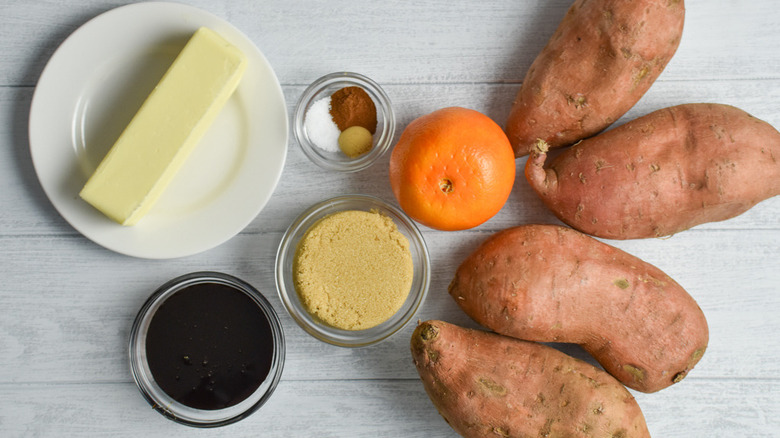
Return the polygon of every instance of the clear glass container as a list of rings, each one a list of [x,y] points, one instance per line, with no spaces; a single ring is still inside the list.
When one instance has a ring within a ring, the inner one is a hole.
[[[312,162],[324,169],[342,172],[356,172],[364,169],[375,163],[391,146],[395,131],[395,117],[391,101],[383,89],[375,82],[369,78],[360,74],[352,72],[339,72],[326,75],[313,82],[303,93],[296,107],[293,119],[293,133],[304,153]],[[371,98],[377,109],[377,127],[376,132],[373,136],[373,146],[370,151],[355,158],[351,158],[340,151],[330,152],[316,145],[306,128],[306,117],[311,106],[322,98],[329,97],[338,90],[350,86],[357,86],[363,88]]]
[[[132,326],[129,345],[129,351],[132,375],[143,396],[155,410],[173,421],[195,427],[213,427],[225,425],[241,420],[257,410],[267,401],[275,389],[281,377],[285,356],[285,344],[282,326],[276,313],[265,297],[252,286],[233,276],[216,272],[195,272],[178,277],[159,287],[147,300],[140,310]],[[245,294],[256,307],[257,312],[268,321],[270,328],[272,348],[273,353],[270,359],[270,370],[262,383],[242,401],[234,405],[219,409],[197,409],[175,400],[158,385],[147,361],[147,335],[153,318],[164,302],[177,293],[191,286],[204,284],[223,285]]]
[[[428,292],[430,281],[430,263],[428,250],[422,235],[414,223],[404,212],[380,199],[372,196],[355,194],[335,197],[313,205],[295,219],[284,234],[277,253],[275,269],[276,283],[279,295],[287,310],[295,321],[308,333],[321,341],[344,347],[360,347],[375,344],[387,338],[398,331],[409,322],[420,307]],[[324,217],[334,213],[349,210],[376,211],[392,219],[401,233],[408,239],[413,263],[413,276],[411,288],[406,300],[400,309],[386,321],[374,327],[363,330],[346,330],[333,327],[321,321],[308,312],[303,304],[295,287],[293,276],[293,264],[298,244],[311,226]]]

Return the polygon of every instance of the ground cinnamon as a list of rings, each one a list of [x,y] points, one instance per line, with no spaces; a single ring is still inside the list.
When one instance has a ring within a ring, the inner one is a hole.
[[[353,126],[361,126],[367,129],[372,135],[375,134],[377,126],[377,112],[376,107],[373,101],[366,91],[362,88],[357,86],[351,86],[340,89],[331,96],[331,106],[330,113],[333,120],[341,131],[343,131]]]

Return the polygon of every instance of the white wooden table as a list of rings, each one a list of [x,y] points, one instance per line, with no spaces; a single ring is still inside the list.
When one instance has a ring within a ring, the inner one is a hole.
[[[61,41],[88,19],[127,2],[107,0],[57,1],[1,0],[0,9],[0,345],[0,436],[319,436],[447,437],[455,435],[435,410],[424,391],[411,360],[408,345],[414,323],[379,346],[352,350],[326,345],[305,334],[286,313],[277,295],[272,273],[276,249],[287,225],[304,207],[335,194],[368,193],[394,202],[387,178],[388,155],[368,171],[347,175],[325,172],[308,161],[291,137],[281,182],[268,205],[243,232],[218,247],[193,256],[163,261],[131,258],[108,251],[80,235],[55,211],[39,184],[31,162],[27,126],[32,94],[43,67]],[[349,70],[364,73],[383,85],[396,106],[398,132],[415,117],[442,107],[457,105],[478,109],[503,124],[524,73],[569,6],[569,0],[392,2],[388,1],[193,1],[188,2],[226,19],[249,36],[267,56],[282,84],[289,113],[307,84],[328,72]],[[780,197],[775,197],[730,221],[703,225],[669,238],[609,242],[663,269],[687,289],[703,309],[710,325],[710,345],[701,362],[683,382],[656,394],[635,393],[654,437],[780,437]],[[286,334],[287,359],[282,380],[270,401],[251,417],[228,427],[203,431],[175,424],[152,410],[132,383],[127,354],[128,333],[137,310],[155,287],[178,275],[199,270],[216,270],[235,275],[259,287],[280,314]],[[700,101],[731,103],[780,128],[780,12],[775,1],[688,0],[684,36],[677,54],[651,90],[619,123],[668,105]],[[555,223],[520,174],[508,203],[495,218],[475,229],[454,234],[422,228],[433,263],[432,287],[418,318],[473,325],[445,292],[457,264],[493,231],[523,223]],[[587,356],[575,347],[565,349],[575,355]],[[525,158],[516,162],[521,172]]]

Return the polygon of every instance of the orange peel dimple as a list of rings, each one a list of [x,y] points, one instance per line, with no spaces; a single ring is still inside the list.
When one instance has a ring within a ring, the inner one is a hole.
[[[446,194],[448,194],[453,192],[453,184],[451,180],[447,178],[442,178],[439,182],[439,186],[441,191]]]

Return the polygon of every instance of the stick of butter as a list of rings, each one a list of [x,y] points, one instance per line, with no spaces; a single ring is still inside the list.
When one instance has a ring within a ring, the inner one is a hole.
[[[147,213],[162,193],[236,88],[246,68],[246,56],[210,29],[203,27],[195,32],[94,172],[80,192],[80,197],[121,225],[133,225]]]

